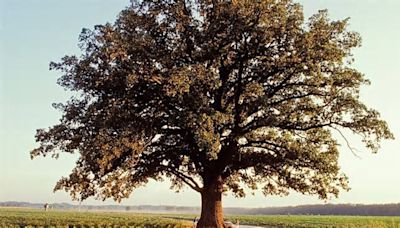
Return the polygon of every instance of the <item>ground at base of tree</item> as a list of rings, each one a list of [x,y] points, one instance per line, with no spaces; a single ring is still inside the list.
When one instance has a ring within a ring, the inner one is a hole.
[[[98,212],[76,211],[64,211],[54,210],[46,211],[38,209],[22,208],[12,208],[2,207],[0,210],[0,227],[193,227],[193,218],[199,215],[163,214],[150,214],[126,212]],[[307,227],[316,228],[321,227],[356,228],[360,227],[371,228],[400,228],[400,216],[341,216],[281,215],[242,215],[238,216],[226,216],[226,220],[235,222],[240,220],[240,228],[249,225],[264,227],[301,227],[303,228]]]

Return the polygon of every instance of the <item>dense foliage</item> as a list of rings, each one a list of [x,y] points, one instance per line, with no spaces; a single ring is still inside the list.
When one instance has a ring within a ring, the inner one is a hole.
[[[36,137],[41,146],[31,152],[32,156],[51,154],[58,156],[58,152],[79,153],[80,157],[70,176],[60,179],[55,189],[66,189],[75,199],[85,199],[91,196],[102,198],[112,197],[117,200],[129,196],[133,189],[146,183],[150,179],[171,178],[174,188],[179,189],[185,184],[202,194],[204,209],[221,214],[221,193],[230,190],[237,196],[244,196],[243,185],[253,189],[261,187],[264,194],[287,194],[290,189],[303,193],[315,194],[324,199],[332,195],[337,196],[339,188],[348,189],[346,176],[340,173],[338,163],[338,144],[331,132],[346,129],[361,136],[367,147],[376,152],[382,139],[393,138],[385,122],[379,118],[378,112],[365,106],[359,99],[359,88],[368,83],[361,73],[351,67],[351,49],[360,45],[359,34],[346,30],[347,20],[330,21],[325,10],[318,12],[305,23],[301,6],[289,0],[212,0],[144,0],[132,1],[132,5],[121,12],[114,24],[97,25],[94,30],[84,29],[80,37],[83,56],[65,56],[60,63],[52,63],[51,68],[64,72],[58,83],[65,88],[77,92],[66,104],[55,104],[64,113],[60,123],[48,129],[38,130]]]

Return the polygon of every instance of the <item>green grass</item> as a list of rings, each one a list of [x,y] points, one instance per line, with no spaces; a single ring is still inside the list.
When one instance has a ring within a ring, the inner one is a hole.
[[[0,227],[79,227],[83,228],[90,227],[152,227],[169,227],[171,228],[190,227],[191,223],[186,221],[168,218],[164,215],[127,213],[119,212],[88,212],[66,211],[62,211],[52,210],[45,212],[42,210],[37,209],[15,208],[0,208]]]
[[[234,222],[235,224],[238,219],[241,225],[251,225],[272,228],[400,228],[400,217],[390,216],[323,216],[301,215],[227,215],[225,219]],[[194,215],[180,215],[181,218],[192,219],[196,216]]]
[[[53,210],[45,212],[43,210],[22,208],[0,208],[0,227],[78,227],[82,228],[91,227],[155,227],[191,227],[192,223],[190,222],[196,215],[143,214],[124,212],[91,212],[61,211]],[[370,216],[311,216],[283,215],[279,216],[273,215],[261,215],[257,216],[245,215],[240,216],[227,216],[227,220],[234,221],[239,220],[241,225],[255,225],[259,226],[281,228],[285,227],[314,228],[382,228],[386,227],[391,228],[400,228],[400,217]]]
[[[282,227],[323,228],[387,228],[400,228],[400,217],[378,216],[380,217],[370,216],[316,216],[286,215],[273,215],[251,216],[245,215],[243,216],[228,216],[227,218],[232,221],[240,220],[240,224],[248,224],[261,226],[268,227]]]

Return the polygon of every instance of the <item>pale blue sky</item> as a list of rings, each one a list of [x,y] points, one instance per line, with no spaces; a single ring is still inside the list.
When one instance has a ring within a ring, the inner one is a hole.
[[[48,71],[49,61],[56,61],[66,54],[80,54],[77,44],[78,36],[83,27],[91,28],[96,24],[114,21],[118,12],[128,4],[129,0],[71,0],[67,1],[45,0],[0,0],[0,184],[0,201],[63,202],[70,202],[69,196],[63,192],[52,193],[53,186],[60,177],[68,175],[77,156],[66,154],[55,160],[47,157],[30,160],[29,151],[36,146],[34,139],[35,129],[55,125],[62,114],[51,108],[51,103],[65,100],[70,96],[55,83],[60,73]],[[365,74],[372,82],[371,86],[362,89],[362,99],[368,106],[376,108],[387,121],[397,140],[383,143],[379,154],[360,153],[361,159],[355,157],[345,146],[341,150],[340,163],[344,172],[348,174],[352,190],[341,194],[339,198],[328,202],[339,203],[381,203],[400,202],[400,74],[400,0],[301,0],[307,17],[319,9],[327,8],[332,19],[341,19],[350,16],[350,28],[361,33],[363,40],[363,46],[355,51],[355,67]],[[123,204],[154,204],[189,205],[198,206],[200,202],[199,195],[186,188],[183,193],[176,194],[170,190],[168,183],[151,183],[147,187],[138,189],[129,199],[123,201]],[[259,193],[243,199],[236,199],[230,196],[224,198],[224,206],[237,206],[254,207],[324,203],[313,196],[305,196],[295,193],[285,197],[264,197]],[[350,136],[353,145],[364,151],[362,146],[355,137]],[[97,204],[103,203],[89,199],[86,203]]]

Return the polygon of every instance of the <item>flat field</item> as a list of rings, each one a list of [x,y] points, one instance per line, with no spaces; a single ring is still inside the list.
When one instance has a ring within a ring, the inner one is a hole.
[[[185,227],[192,227],[191,221],[196,215],[158,214],[142,214],[127,212],[94,212],[62,211],[52,210],[45,212],[43,210],[22,208],[0,208],[0,227],[72,227],[78,227],[82,228],[91,227]],[[273,215],[258,215],[256,216],[245,215],[241,216],[227,216],[227,220],[234,221],[239,220],[241,225],[252,225],[264,227],[270,227],[285,228],[283,227],[322,228],[356,228],[360,227],[371,228],[400,228],[400,217],[339,216],[311,216],[283,215],[279,216]]]
[[[68,211],[52,210],[46,211],[38,209],[16,208],[8,208],[4,207],[0,209],[0,227],[28,227],[26,228],[35,227],[66,227],[70,228],[115,227],[172,227],[176,228],[185,227],[189,227],[193,223],[183,220],[178,220],[173,218],[169,218],[165,215],[155,214],[143,214],[124,212],[92,212]]]
[[[240,220],[240,224],[250,224],[258,226],[267,227],[272,227],[283,228],[287,227],[294,228],[364,228],[400,228],[400,217],[380,216],[329,216],[295,215],[260,215],[254,216],[245,215],[241,216],[227,216],[232,221]]]

